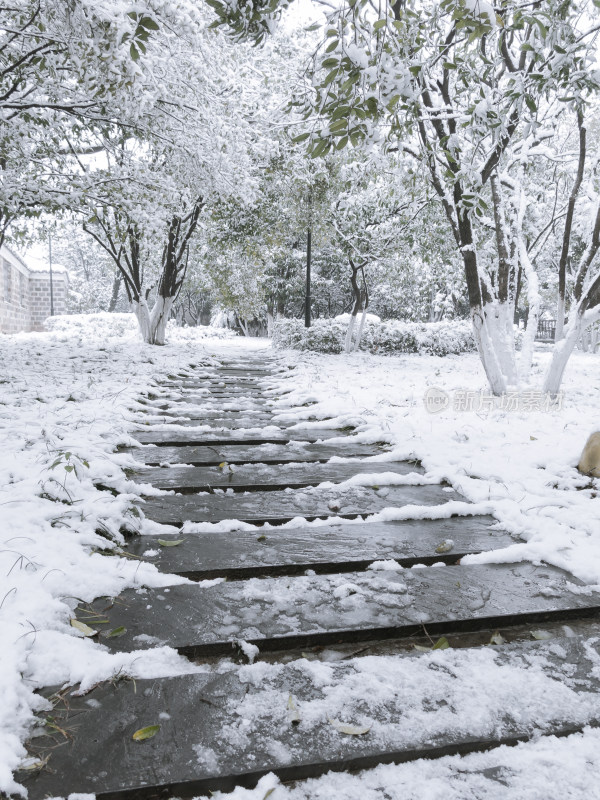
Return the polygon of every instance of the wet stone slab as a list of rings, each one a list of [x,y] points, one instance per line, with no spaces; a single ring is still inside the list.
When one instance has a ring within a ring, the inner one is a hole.
[[[142,484],[146,483],[161,489],[180,491],[205,491],[216,488],[225,489],[247,490],[259,488],[281,489],[314,486],[323,482],[340,483],[357,475],[382,476],[386,474],[405,475],[412,473],[421,474],[422,468],[408,462],[381,462],[371,463],[357,460],[353,463],[311,464],[299,464],[271,466],[259,465],[243,465],[235,467],[191,467],[151,468],[138,470],[131,475],[131,479]],[[377,480],[377,476],[369,480],[372,485]]]
[[[338,516],[354,516],[372,514],[385,508],[409,505],[426,506],[444,504],[459,497],[454,493],[450,496],[441,486],[435,485],[420,486],[401,486],[377,489],[366,487],[335,488],[329,489],[310,488],[303,490],[256,491],[241,493],[210,493],[171,495],[148,499],[140,506],[147,518],[163,524],[180,525],[186,522],[207,523],[225,520],[238,520],[250,522],[270,522],[277,525],[297,517],[311,519]]]
[[[599,640],[571,639],[475,650],[446,650],[414,656],[354,659],[346,663],[316,664],[303,659],[284,666],[256,664],[219,675],[211,672],[164,679],[125,681],[102,685],[83,698],[65,693],[52,710],[54,719],[69,738],[43,728],[28,748],[34,760],[47,762],[44,770],[20,774],[32,800],[78,792],[96,793],[98,800],[148,800],[156,798],[206,796],[217,790],[231,791],[236,785],[253,787],[263,774],[273,771],[284,781],[319,776],[328,771],[367,768],[381,764],[478,751],[547,734],[563,735],[581,730],[586,724],[599,724],[600,706],[597,666],[600,661]],[[131,739],[135,731],[150,725],[158,726],[154,736],[141,742]],[[518,681],[524,700],[515,710],[512,694]],[[345,734],[342,723],[364,732],[358,735]]]
[[[233,446],[235,445],[170,447],[166,446],[150,446],[142,448],[123,448],[123,452],[128,452],[139,462],[151,466],[174,464],[185,464],[199,466],[217,466],[223,462],[231,464],[247,464],[251,463],[280,464],[302,462],[328,462],[332,457],[353,458],[363,458],[383,453],[383,447],[347,442],[332,444],[325,443],[314,444],[299,442],[292,442],[286,445],[276,444]]]
[[[227,444],[258,445],[266,443],[280,443],[285,444],[291,441],[305,441],[311,443],[329,439],[343,437],[344,433],[339,430],[323,428],[307,429],[289,429],[283,430],[274,425],[261,429],[256,428],[248,429],[215,431],[207,430],[201,425],[197,433],[191,428],[187,430],[150,430],[146,428],[132,431],[131,435],[142,444],[152,444],[171,447],[182,446],[198,446]]]
[[[198,394],[204,394],[208,396],[212,394],[219,396],[226,394],[245,395],[249,397],[257,397],[261,396],[267,388],[258,385],[248,384],[236,384],[216,382],[198,381],[187,380],[176,382],[165,382],[156,384],[163,389],[171,389],[181,392],[192,392]]]
[[[439,520],[415,520],[375,523],[341,523],[315,527],[244,531],[163,536],[162,541],[182,543],[171,546],[160,546],[155,536],[136,536],[127,543],[127,551],[156,565],[160,571],[174,573],[195,580],[219,577],[238,578],[269,575],[292,575],[311,569],[317,572],[336,572],[362,570],[375,560],[395,559],[402,566],[411,566],[417,563],[429,564],[442,561],[454,563],[466,554],[498,549],[515,543],[506,532],[490,529],[496,521],[491,517],[477,517],[456,517]]]
[[[204,586],[196,584],[175,585],[157,590],[127,590],[113,601],[98,599],[91,606],[105,620],[101,630],[126,629],[120,637],[102,639],[111,650],[124,651],[166,644],[191,657],[229,653],[234,640],[246,640],[267,651],[324,644],[407,637],[427,631],[431,636],[460,631],[478,630],[542,620],[597,615],[600,611],[600,594],[592,592],[558,569],[519,564],[509,565],[444,566],[405,570],[366,571],[332,575],[308,575],[284,578],[266,578]]]
[[[247,418],[259,420],[263,419],[272,420],[276,412],[268,409],[233,411],[223,411],[218,408],[206,408],[202,404],[188,403],[182,399],[174,400],[168,397],[162,397],[155,400],[147,400],[143,398],[138,401],[138,406],[131,410],[152,413],[162,413],[178,415],[193,415],[193,418],[206,420],[207,424],[212,424],[212,420],[216,418],[229,419],[233,421]]]
[[[270,428],[274,427],[282,431],[297,425],[297,430],[304,433],[309,432],[315,436],[319,434],[320,426],[308,424],[299,424],[295,421],[282,421],[276,418],[274,414],[249,414],[240,412],[226,416],[227,412],[217,413],[207,416],[203,409],[185,406],[181,409],[171,407],[167,410],[149,409],[141,413],[149,415],[148,420],[142,416],[138,417],[136,423],[146,425],[154,425],[163,423],[194,428],[201,426],[204,428],[237,430]],[[335,435],[341,435],[339,429]],[[142,409],[135,409],[139,413]]]
[[[161,402],[180,403],[193,404],[208,411],[238,411],[253,412],[258,411],[269,412],[273,404],[271,400],[263,397],[252,398],[241,396],[230,395],[227,397],[212,397],[209,395],[196,392],[185,393],[179,392],[173,392],[167,395],[163,393],[156,398]]]

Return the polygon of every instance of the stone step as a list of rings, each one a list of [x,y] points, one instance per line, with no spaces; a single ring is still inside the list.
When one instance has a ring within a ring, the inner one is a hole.
[[[155,564],[159,570],[180,575],[192,580],[201,580],[219,577],[238,579],[261,576],[294,575],[310,569],[318,573],[348,572],[364,569],[374,561],[394,559],[403,567],[410,567],[417,563],[430,564],[438,562],[455,563],[466,554],[502,548],[513,544],[514,540],[506,532],[490,529],[496,520],[486,515],[435,520],[412,520],[391,522],[336,523],[325,526],[213,533],[164,535],[160,541],[183,542],[172,546],[160,546],[156,536],[137,536],[130,539],[125,548],[127,552]]]
[[[325,482],[340,483],[360,474],[367,475],[383,475],[390,473],[397,475],[420,474],[424,471],[411,462],[366,462],[356,459],[354,463],[302,463],[283,466],[270,466],[258,464],[223,468],[215,467],[194,467],[152,468],[137,470],[130,478],[140,483],[147,483],[157,488],[185,493],[231,488],[237,491],[252,491],[258,488],[271,490],[282,490],[286,488],[305,488]],[[376,477],[370,483],[376,483]]]
[[[95,794],[98,800],[154,800],[158,798],[207,796],[214,791],[232,791],[237,785],[253,788],[261,776],[274,771],[282,780],[295,781],[335,771],[367,769],[379,765],[481,751],[549,735],[565,736],[600,723],[600,686],[596,667],[600,654],[599,639],[564,638],[553,641],[473,650],[446,650],[412,656],[391,656],[383,659],[357,658],[342,663],[314,664],[303,659],[283,666],[258,664],[219,674],[213,671],[170,678],[112,682],[99,685],[83,698],[67,690],[53,696],[53,725],[30,742],[29,753],[45,768],[16,775],[27,787],[29,800],[83,793]],[[135,731],[157,725],[155,735],[143,741],[132,740]],[[343,724],[355,726],[363,734],[350,734]],[[515,709],[515,694],[524,699]],[[67,739],[57,731],[68,731]]]
[[[175,585],[157,590],[126,590],[114,601],[99,599],[90,607],[104,618],[103,630],[126,629],[122,636],[102,640],[112,651],[127,651],[157,645],[169,645],[188,657],[229,654],[235,640],[245,640],[268,652],[317,645],[411,637],[425,631],[433,637],[464,631],[472,631],[552,620],[597,616],[600,612],[600,594],[583,587],[580,582],[558,569],[523,563],[512,565],[443,566],[401,570],[366,571],[332,575],[306,575],[294,577],[253,579],[206,586],[195,584]]]
[[[215,446],[195,446],[181,447],[151,446],[140,448],[123,448],[123,452],[128,452],[139,462],[151,466],[159,466],[165,464],[186,464],[196,466],[217,466],[224,462],[231,464],[247,464],[251,463],[280,464],[299,462],[327,463],[332,457],[355,458],[363,458],[383,453],[381,446],[350,443],[329,444],[327,443],[311,444],[300,442],[293,442],[286,445],[275,444],[236,446],[229,445]]]
[[[160,419],[146,422],[143,417],[137,419],[138,424],[150,425],[163,424],[170,424],[193,428],[201,426],[217,429],[241,430],[250,428],[261,429],[274,426],[283,431],[297,425],[296,421],[283,422],[276,419],[273,414],[246,414],[239,412],[234,415],[230,412],[228,416],[224,416],[229,412],[219,412],[209,415],[202,409],[186,408],[178,409],[171,406],[169,410],[150,409],[140,413],[149,414]],[[309,431],[317,435],[320,427],[300,424],[297,430],[302,431]],[[141,412],[140,408],[134,410]],[[341,435],[339,430],[336,435]]]
[[[385,508],[408,505],[425,506],[445,504],[451,499],[440,485],[399,486],[376,489],[369,487],[359,487],[323,489],[256,491],[244,493],[206,493],[162,496],[148,499],[140,507],[148,519],[164,524],[180,526],[186,522],[201,523],[212,523],[225,520],[237,520],[259,524],[265,523],[282,524],[298,517],[310,520],[337,516],[350,518],[365,514],[372,514]]]
[[[204,426],[194,426],[200,428],[196,433],[192,427],[188,430],[148,430],[148,427],[132,431],[131,435],[142,444],[153,444],[158,446],[175,447],[192,446],[237,445],[286,444],[292,441],[315,443],[321,441],[343,437],[345,433],[340,430],[323,428],[307,429],[281,429],[274,425],[260,431],[251,429],[246,432],[245,429],[217,431],[204,430]]]

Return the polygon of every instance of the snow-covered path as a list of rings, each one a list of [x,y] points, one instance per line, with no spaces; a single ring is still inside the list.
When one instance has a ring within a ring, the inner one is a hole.
[[[91,552],[106,549],[107,541],[96,533],[100,526],[117,542],[124,517],[144,534],[157,531],[153,524],[129,513],[137,492],[122,470],[133,463],[129,456],[112,452],[114,445],[132,442],[128,431],[139,416],[131,409],[150,378],[177,371],[192,364],[211,363],[214,355],[238,353],[266,346],[261,342],[200,342],[182,337],[163,350],[140,345],[134,338],[109,338],[106,329],[97,331],[97,338],[63,334],[5,337],[0,341],[7,366],[2,400],[5,405],[5,455],[0,472],[8,511],[2,531],[7,580],[0,616],[6,647],[3,655],[0,718],[0,789],[15,790],[10,774],[23,754],[20,743],[41,700],[31,690],[42,685],[81,682],[86,688],[119,672],[141,678],[189,673],[191,665],[167,647],[129,654],[111,653],[77,633],[69,624],[76,602],[142,585],[158,587],[178,580],[158,573],[151,565]],[[528,544],[516,544],[502,557],[507,560],[543,560],[567,568],[587,582],[600,583],[599,520],[595,486],[575,492],[583,482],[573,468],[584,440],[598,422],[598,410],[588,397],[598,396],[597,358],[578,356],[560,412],[444,412],[432,417],[420,402],[428,384],[450,391],[483,389],[477,361],[469,357],[450,359],[418,358],[387,359],[369,356],[335,357],[279,354],[280,362],[297,365],[296,391],[280,401],[281,418],[291,423],[309,413],[303,404],[313,400],[310,412],[346,424],[359,424],[364,442],[388,440],[395,446],[394,457],[420,458],[432,480],[444,478],[473,501],[485,504],[512,532],[530,535]],[[507,787],[519,797],[527,777],[523,758],[535,767],[554,746],[572,754],[573,762],[587,758],[594,732],[562,742],[525,745],[500,757],[514,765]],[[360,778],[346,779],[347,796],[365,796],[366,790],[393,795],[393,784],[415,787],[409,767],[383,767]],[[470,755],[470,760],[451,758],[441,768],[448,777],[472,771],[474,777],[461,779],[457,797],[476,797],[483,785],[479,771],[491,763]],[[298,788],[292,797],[330,797],[338,776]],[[430,773],[417,797],[434,797],[436,772]],[[123,493],[118,497],[95,488],[93,481],[108,481]],[[238,795],[261,798],[275,785],[265,778],[256,793]],[[277,786],[270,797],[288,797],[289,790]],[[594,796],[591,782],[586,796]]]

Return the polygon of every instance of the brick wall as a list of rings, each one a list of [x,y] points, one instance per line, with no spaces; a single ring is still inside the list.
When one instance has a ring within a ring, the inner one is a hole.
[[[8,259],[0,256],[0,331],[4,333],[13,333],[25,330],[30,330],[31,323],[29,275],[25,267],[16,260]]]
[[[29,289],[31,320],[31,330],[39,331],[44,330],[44,320],[51,315],[50,280],[49,273],[34,272],[30,274]],[[68,283],[66,273],[62,272],[53,273],[53,280],[52,284],[54,315],[67,313]]]
[[[50,288],[50,273],[33,271],[9,248],[3,247],[0,256],[0,333],[10,334],[21,331],[44,330],[44,321],[51,313]],[[55,271],[52,282],[54,314],[67,314],[68,292],[68,276],[66,272]]]

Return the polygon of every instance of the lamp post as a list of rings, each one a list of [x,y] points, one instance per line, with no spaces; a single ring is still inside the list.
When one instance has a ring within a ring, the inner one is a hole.
[[[307,230],[307,247],[306,270],[306,284],[305,307],[305,327],[309,328],[311,324],[311,237],[312,239],[310,226]]]
[[[49,269],[50,291],[50,315],[53,316],[54,314],[53,283],[52,258],[52,239],[50,233],[48,238],[49,258]]]

